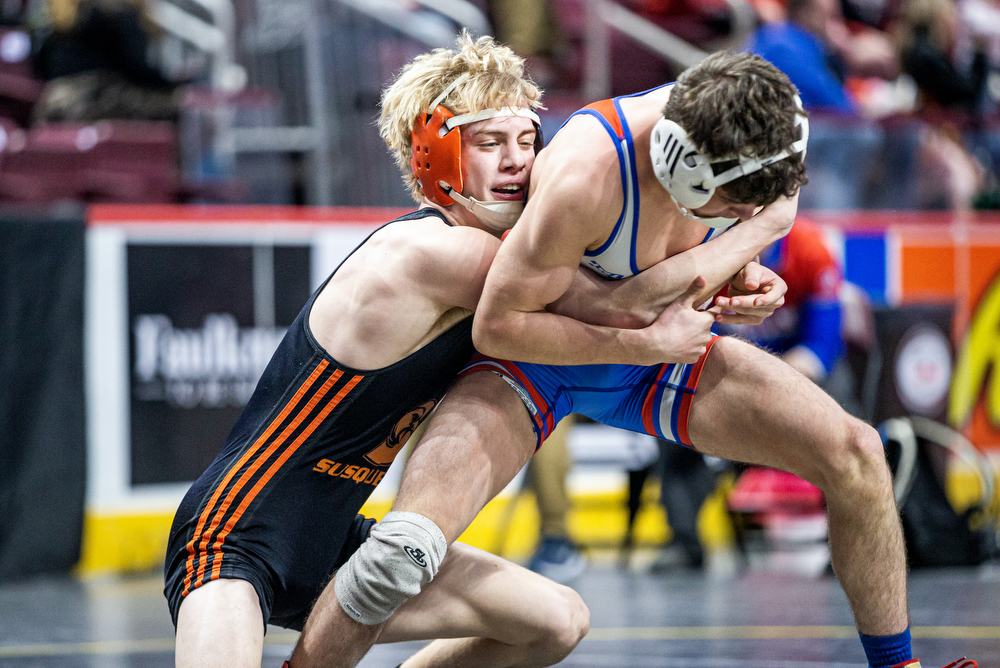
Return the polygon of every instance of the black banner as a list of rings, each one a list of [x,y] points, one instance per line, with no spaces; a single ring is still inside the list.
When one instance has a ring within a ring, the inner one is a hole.
[[[191,244],[129,244],[127,256],[131,389],[130,407],[131,441],[131,485],[190,482],[197,478],[215,458],[279,341],[310,294],[310,248],[306,246],[195,245]]]
[[[41,217],[0,217],[0,582],[37,574],[66,572],[79,560],[84,506],[86,449],[83,365],[84,219],[51,220]]]

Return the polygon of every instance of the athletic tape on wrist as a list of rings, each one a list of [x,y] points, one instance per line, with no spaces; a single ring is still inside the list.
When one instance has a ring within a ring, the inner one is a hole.
[[[446,553],[447,542],[443,534],[433,521],[417,513],[393,511],[371,529],[368,538],[335,575],[335,594],[346,614],[359,623],[371,626],[386,621],[398,607],[411,597],[420,592],[422,586],[433,579]]]

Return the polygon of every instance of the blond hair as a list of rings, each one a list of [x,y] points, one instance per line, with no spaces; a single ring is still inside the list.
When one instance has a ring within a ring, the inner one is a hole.
[[[458,115],[507,106],[540,108],[541,90],[524,74],[524,61],[509,48],[501,45],[488,36],[474,40],[464,30],[458,39],[457,50],[438,49],[418,57],[405,66],[394,82],[382,92],[379,125],[380,134],[393,155],[414,200],[418,202],[424,197],[410,166],[411,150],[410,136],[418,115],[427,112],[430,104],[458,77],[467,75],[466,79],[451,91],[441,103],[454,114]]]

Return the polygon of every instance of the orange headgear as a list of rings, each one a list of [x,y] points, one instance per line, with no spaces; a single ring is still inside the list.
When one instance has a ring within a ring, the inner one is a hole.
[[[461,196],[464,188],[461,160],[461,135],[457,128],[462,125],[503,116],[517,116],[530,118],[536,126],[535,152],[541,149],[542,143],[539,117],[533,110],[524,108],[486,109],[476,113],[455,116],[452,112],[440,104],[454,88],[467,78],[469,74],[462,74],[445,89],[428,108],[427,112],[418,114],[411,132],[411,168],[419,182],[424,196],[431,202],[440,206],[449,206],[457,201],[471,211],[487,226],[502,229],[510,229],[523,209],[523,202],[483,202]]]
[[[463,181],[461,166],[461,139],[460,132],[456,130],[448,130],[445,126],[446,121],[454,117],[453,113],[438,103],[429,115],[422,113],[418,115],[411,133],[411,148],[412,152],[410,164],[414,174],[420,183],[423,194],[432,202],[441,206],[451,205],[455,201],[441,187],[440,182],[448,184],[452,190],[462,193]]]

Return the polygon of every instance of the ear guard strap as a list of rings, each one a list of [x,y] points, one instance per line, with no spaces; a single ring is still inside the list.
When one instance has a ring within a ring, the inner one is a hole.
[[[763,167],[774,163],[801,152],[805,153],[808,144],[809,128],[808,118],[802,114],[796,114],[795,126],[801,129],[800,139],[796,140],[791,146],[773,155],[761,159],[740,157],[740,163],[732,168],[714,176],[713,181],[716,187],[724,185],[742,176],[756,172]],[[725,159],[715,159],[711,163],[725,162]],[[801,100],[796,96],[797,105],[801,110]]]

